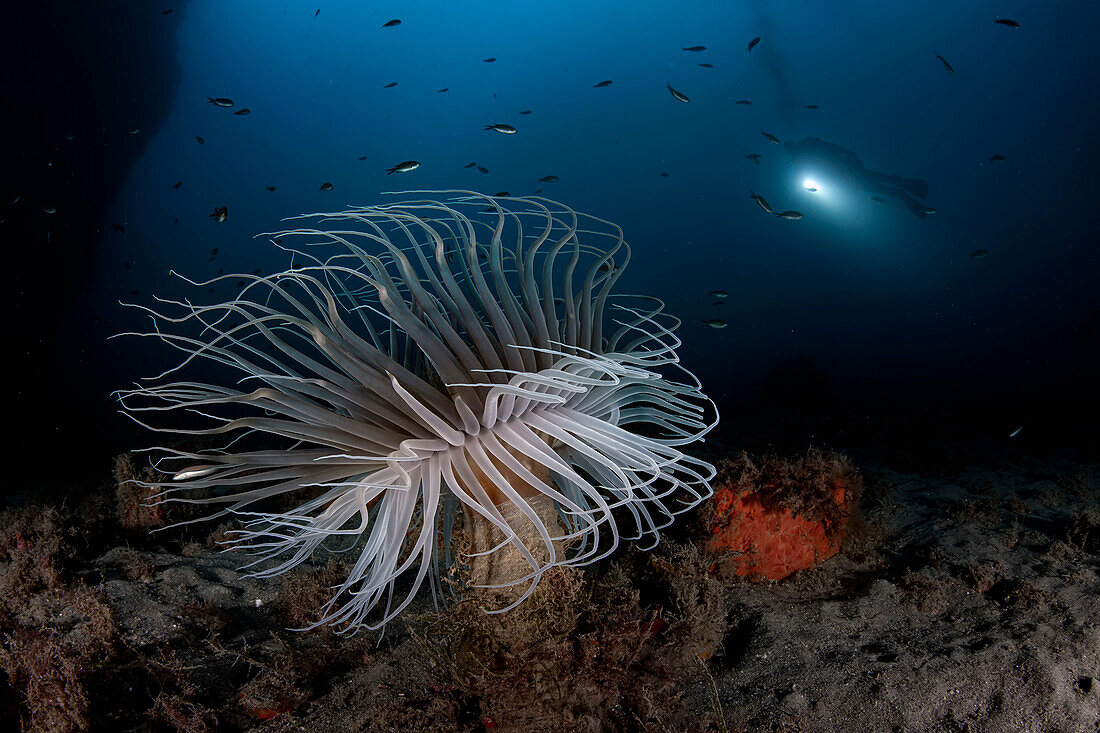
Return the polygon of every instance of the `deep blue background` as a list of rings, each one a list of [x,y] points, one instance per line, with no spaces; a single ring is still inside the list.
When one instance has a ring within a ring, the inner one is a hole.
[[[0,211],[10,282],[4,300],[15,373],[12,416],[27,426],[25,450],[52,450],[91,430],[86,446],[114,448],[132,437],[105,394],[167,364],[173,354],[104,338],[135,323],[115,302],[185,294],[168,270],[194,276],[285,267],[284,255],[253,234],[278,229],[283,216],[383,201],[383,190],[457,188],[543,194],[622,225],[635,254],[622,289],[660,296],[684,321],[682,358],[726,406],[750,398],[777,363],[805,355],[832,380],[834,395],[931,393],[947,403],[976,395],[1008,401],[1095,388],[1099,261],[1095,241],[1098,75],[1095,37],[1100,5],[1084,2],[712,2],[396,3],[167,0],[96,10],[54,2],[5,27],[8,152]],[[855,151],[869,169],[928,179],[934,215],[921,221],[894,202],[878,203],[820,180],[817,194],[801,187],[807,173],[759,130],[792,141],[815,135]],[[802,222],[769,218],[747,197],[750,186],[780,208],[805,212]],[[415,173],[387,176],[385,169],[408,158],[423,162]],[[508,137],[482,129],[487,123],[512,123],[520,132]],[[730,323],[724,330],[705,329],[700,320],[718,317]],[[730,291],[725,306],[712,306],[712,289]],[[234,110],[206,103],[219,95],[234,99]],[[230,211],[224,224],[207,215],[222,204]],[[690,105],[671,98],[666,83],[690,96]],[[995,16],[1016,19],[1019,30],[996,25]],[[948,58],[956,73],[949,74],[933,54]],[[762,153],[759,167],[743,156]]]

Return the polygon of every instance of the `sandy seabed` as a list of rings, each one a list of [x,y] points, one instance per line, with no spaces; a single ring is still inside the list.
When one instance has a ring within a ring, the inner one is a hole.
[[[239,555],[212,550],[209,524],[187,535],[122,531],[109,497],[59,509],[17,508],[6,513],[0,567],[0,660],[8,679],[0,697],[0,717],[27,730],[484,731],[587,730],[809,731],[1033,731],[1046,733],[1100,730],[1100,465],[1047,457],[963,468],[932,476],[856,462],[864,478],[863,529],[836,557],[781,582],[718,581],[700,574],[710,601],[662,598],[660,586],[631,574],[645,563],[635,551],[615,569],[587,572],[571,587],[577,611],[540,644],[531,674],[544,681],[527,696],[509,697],[498,686],[523,684],[530,662],[512,646],[478,669],[478,685],[462,685],[470,663],[450,667],[430,640],[434,610],[423,592],[408,621],[348,638],[327,631],[295,632],[338,575],[323,559],[288,576],[262,581],[241,576]],[[681,531],[659,555],[667,565],[692,534]],[[716,602],[726,613],[686,622]],[[684,658],[703,627],[713,636]],[[546,690],[546,676],[559,675],[556,689]],[[567,677],[608,673],[598,681]],[[657,591],[629,590],[634,581]]]

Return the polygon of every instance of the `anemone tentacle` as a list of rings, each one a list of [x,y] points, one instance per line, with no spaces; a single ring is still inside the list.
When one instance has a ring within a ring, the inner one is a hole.
[[[278,274],[229,276],[247,283],[233,300],[209,306],[158,298],[156,307],[138,306],[153,319],[152,330],[138,335],[159,340],[183,353],[179,364],[117,395],[126,415],[152,430],[198,436],[233,435],[229,444],[208,452],[156,447],[154,465],[173,479],[148,484],[156,501],[229,505],[214,516],[233,514],[243,522],[232,544],[256,555],[245,567],[258,578],[278,575],[302,563],[323,544],[356,553],[352,568],[314,624],[338,624],[346,630],[380,627],[406,608],[426,578],[438,599],[440,569],[449,563],[450,524],[457,507],[494,530],[494,544],[474,555],[492,554],[508,546],[525,560],[529,570],[501,584],[525,589],[504,611],[528,597],[548,568],[596,563],[628,539],[654,543],[676,516],[709,496],[714,467],[679,450],[712,430],[718,415],[697,379],[678,362],[677,321],[658,299],[612,292],[631,256],[620,227],[541,197],[497,198],[466,191],[411,191],[416,200],[294,217],[295,228],[267,235],[291,256],[292,268]],[[216,384],[174,376],[204,364],[235,379]],[[154,415],[186,415],[184,423],[169,429],[148,424]],[[552,501],[560,522],[545,522],[534,501]],[[397,599],[397,582],[409,577],[405,597]]]

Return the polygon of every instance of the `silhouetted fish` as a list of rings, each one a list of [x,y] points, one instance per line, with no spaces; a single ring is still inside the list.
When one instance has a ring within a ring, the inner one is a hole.
[[[220,107],[227,108],[234,106],[233,100],[226,98],[221,97],[217,98],[208,98],[208,102]]]
[[[397,86],[398,82],[394,81],[389,83],[383,86],[385,87],[382,88],[392,88]]]
[[[437,93],[444,93],[449,91],[449,87],[445,87],[437,90]]]
[[[492,63],[496,61],[498,59],[495,57],[491,57],[483,59],[483,62],[488,63]]]
[[[514,127],[510,125],[497,123],[495,124],[486,125],[484,129],[487,131],[492,131],[508,135],[515,134],[519,131]]]
[[[199,136],[195,136],[196,141],[201,145],[205,145],[205,141],[203,137]]]
[[[249,114],[251,110],[248,108],[242,108],[232,113],[236,116],[245,116]]]
[[[710,319],[701,321],[704,326],[711,328],[717,329],[721,329],[727,327],[727,322],[721,319]]]
[[[272,192],[276,191],[276,187],[274,186],[268,186],[264,187],[270,192]]]
[[[183,182],[179,181],[172,185],[173,190],[174,189],[178,189],[182,186]]]
[[[936,58],[938,58],[941,62],[947,71],[953,74],[954,70],[951,64],[939,54],[935,53]]]
[[[388,21],[382,25],[383,28],[399,26],[403,22],[399,19],[393,19]]]
[[[751,160],[754,164],[759,165],[759,161],[762,155],[753,153],[755,154],[750,154],[743,156],[747,159]]]
[[[803,219],[803,213],[793,210],[787,210],[789,211],[778,212],[774,212],[774,215],[788,220],[799,220]]]
[[[1020,27],[1018,22],[1006,18],[1001,19],[995,19],[994,22],[1005,26],[1011,28],[1015,29]]]
[[[605,80],[593,85],[593,88],[599,88],[606,87],[612,84],[612,80]]]
[[[561,179],[555,175],[549,175],[538,179],[538,182],[543,183],[550,183],[557,182]]]
[[[756,37],[751,40],[748,44],[747,50],[750,52],[754,47],[760,43],[762,37]]]
[[[532,110],[527,109],[529,110],[524,110],[519,113],[521,115],[528,115],[532,114]]]
[[[663,178],[669,178],[669,173],[665,171],[663,171],[658,175]]]
[[[211,219],[212,218],[217,222],[224,222],[227,218],[227,214],[228,214],[226,205],[221,207],[215,207],[213,213],[209,215]]]
[[[130,135],[136,135],[140,133],[140,128],[133,128],[128,131],[129,136]]]
[[[723,299],[728,298],[729,294],[727,291],[721,290],[713,290],[706,293],[713,297]]]
[[[761,129],[761,135],[765,137],[768,141],[774,144],[780,144],[781,141],[775,136]]]
[[[774,212],[769,203],[762,196],[757,194],[750,188],[750,198],[754,200],[762,210],[772,215]]]
[[[735,102],[736,104],[745,105],[752,105],[752,104],[751,100],[745,99],[740,99]]]
[[[401,173],[409,172],[417,169],[421,164],[417,161],[404,161],[388,169],[387,170],[387,176],[396,172]]]
[[[357,159],[359,161],[363,161],[367,160],[367,156],[363,155],[365,156],[358,156]]]
[[[670,83],[665,83],[671,95],[678,101],[685,103],[690,103],[690,99],[686,95],[671,87]]]
[[[320,8],[318,8],[315,12],[314,18],[315,16],[315,18],[319,15],[320,11]]]
[[[112,223],[111,226],[112,230],[116,232],[117,234],[121,235],[125,233],[125,229],[124,225],[117,223]]]
[[[814,110],[819,109],[819,105],[814,104],[810,104],[804,106],[805,109],[809,109]]]
[[[510,195],[511,194],[507,191],[502,191],[493,194],[494,197],[509,197]]]
[[[472,162],[465,165],[464,168],[469,168],[476,167],[476,162]]]
[[[701,45],[695,45],[697,46],[685,47],[680,50],[686,51],[693,52],[700,52],[706,50],[706,47]]]
[[[319,191],[326,192],[333,191],[335,186],[330,182],[325,182],[320,186]]]
[[[979,248],[969,254],[971,258],[984,258],[989,254],[988,250],[983,248]]]
[[[1003,161],[1006,159],[1004,155],[999,154],[995,154],[988,158],[989,162],[999,161]]]
[[[477,166],[477,170],[481,173],[486,175],[489,174],[489,170],[486,168],[482,166]]]
[[[704,68],[713,68],[713,64],[709,63],[698,63],[697,65]]]

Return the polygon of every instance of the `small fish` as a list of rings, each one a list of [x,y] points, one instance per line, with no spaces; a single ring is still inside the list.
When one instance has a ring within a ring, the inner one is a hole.
[[[729,292],[722,290],[713,290],[706,293],[710,296],[721,299],[729,298]]]
[[[777,137],[761,129],[761,135],[765,137],[768,141],[774,144],[780,144],[781,142]]]
[[[208,263],[213,262],[216,257],[218,253],[218,248],[211,248]]]
[[[501,191],[496,193],[495,194],[494,192],[493,197],[509,197],[510,193],[507,191]]]
[[[721,319],[710,319],[701,321],[703,325],[710,328],[719,329],[725,328],[728,325],[727,322]]]
[[[248,108],[241,108],[233,113],[234,116],[245,116],[249,114],[251,110]]]
[[[45,214],[50,215],[55,214],[57,211],[56,207],[51,205],[45,205],[41,208]]]
[[[658,175],[663,178],[669,178],[669,174],[667,171],[663,171]]]
[[[750,154],[743,156],[747,159],[751,160],[755,165],[760,165],[759,161],[762,155],[753,153],[755,154]]]
[[[1009,434],[1008,438],[1013,438],[1020,434],[1024,427],[1022,424]]]
[[[922,206],[921,209],[922,213],[926,215],[934,215],[937,211],[936,209],[930,206]]]
[[[936,58],[939,59],[947,71],[953,74],[954,70],[951,64],[939,54],[935,53]]]
[[[179,217],[175,217],[173,222],[173,226],[177,226],[179,221]]]
[[[496,61],[498,59],[495,57],[491,57],[481,60],[485,63],[492,63]]]
[[[803,213],[793,210],[789,210],[787,211],[779,212],[775,212],[774,215],[788,220],[799,220],[803,219]]]
[[[529,110],[524,110],[519,113],[519,115],[528,115],[532,114],[532,110],[528,109]]]
[[[117,223],[111,223],[111,227],[117,234],[121,235],[125,233],[125,229],[124,225]]]
[[[367,160],[367,156],[363,155],[365,156],[358,156],[356,160],[363,161]]]
[[[819,105],[814,104],[810,104],[804,106],[805,109],[809,109],[814,110],[820,109]]]
[[[811,186],[806,186],[806,190],[810,192],[816,192],[819,190],[815,187]]]
[[[449,87],[445,87],[443,88],[437,89],[437,93],[445,93],[449,91]]]
[[[383,86],[385,87],[382,88],[392,88],[397,86],[398,82],[394,81],[389,83]]]
[[[472,162],[465,165],[464,168],[470,168],[475,167],[477,166],[476,162]]]
[[[609,86],[613,83],[612,80],[604,80],[593,85],[593,88],[600,88]]]
[[[685,47],[680,50],[691,52],[698,52],[705,51],[707,47],[700,45],[695,45],[697,46]]]
[[[552,183],[560,181],[559,177],[555,175],[548,175],[538,179],[537,182],[544,183]]]
[[[213,213],[209,215],[211,219],[212,217],[217,222],[224,222],[227,217],[227,207],[223,206],[221,207],[215,207]]]
[[[876,195],[873,195],[869,196],[870,200],[875,201],[880,203],[884,203],[885,201],[886,200],[881,197]]]
[[[195,138],[198,143],[198,144],[203,145],[205,144],[205,141],[203,137],[199,136],[195,136]]]
[[[513,126],[506,124],[497,123],[495,124],[486,125],[484,129],[487,131],[492,131],[509,135],[515,134],[519,131]]]
[[[690,103],[691,100],[683,93],[671,87],[670,83],[665,83],[671,95],[678,101],[685,103]]]
[[[124,268],[127,270],[131,270],[133,269],[133,265],[134,263],[129,261],[125,261],[127,262],[124,262]]]
[[[989,162],[1002,161],[1006,159],[1004,155],[998,154],[993,154],[988,160]]]
[[[18,203],[21,199],[21,195],[16,194],[9,202],[10,205],[14,205]]]
[[[174,189],[178,189],[183,185],[183,181],[179,181],[172,185],[173,190]]]
[[[750,53],[754,47],[760,43],[762,37],[756,37],[749,41],[747,49]]]
[[[127,132],[130,135],[136,135],[140,133],[140,128],[133,128]]]
[[[173,8],[169,8],[161,11],[162,15],[168,15],[172,13],[173,12]]]
[[[318,8],[315,13],[314,17],[316,18],[319,14],[320,12],[320,8]]]
[[[420,163],[417,161],[404,161],[386,170],[388,175],[395,173],[403,173],[410,172],[420,167]]]
[[[399,19],[393,19],[389,21],[380,26],[384,28],[393,27],[400,25],[402,21]]]
[[[233,107],[234,103],[232,99],[222,97],[216,98],[208,98],[208,102],[217,106],[225,108]]]
[[[272,192],[276,191],[276,187],[274,186],[268,186],[264,187],[270,192]]]
[[[333,191],[335,186],[330,182],[325,182],[320,186],[319,191],[326,192]]]
[[[745,105],[752,105],[751,101],[747,99],[740,99],[735,102],[736,104]]]
[[[970,253],[970,258],[984,258],[989,254],[988,250],[983,248],[979,248]]]
[[[1013,20],[1005,18],[995,19],[994,23],[1003,25],[1010,28],[1015,29],[1020,27],[1019,23]]]
[[[773,214],[775,213],[764,197],[757,194],[750,188],[750,198],[754,200],[762,210],[769,214]]]
[[[481,166],[477,166],[477,169],[480,173],[488,175],[489,174],[489,170],[485,167]]]
[[[252,271],[252,275],[259,275],[261,274],[262,270],[261,268],[256,268],[256,269]]]
[[[712,301],[711,306],[724,306],[726,303],[722,300]]]

